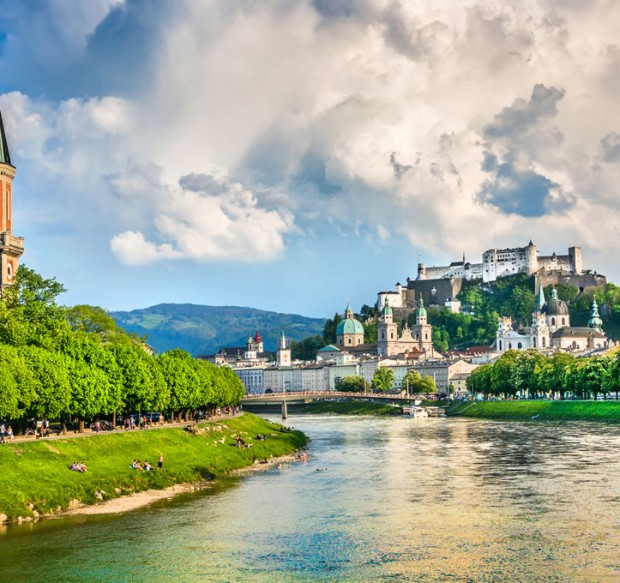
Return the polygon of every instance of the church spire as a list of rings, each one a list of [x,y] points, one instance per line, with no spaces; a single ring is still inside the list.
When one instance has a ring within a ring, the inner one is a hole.
[[[539,290],[536,307],[537,308],[537,312],[542,312],[542,310],[546,303],[542,282],[541,280],[539,286]]]
[[[10,155],[2,118],[1,111],[0,114],[0,164],[4,164],[11,165]]]

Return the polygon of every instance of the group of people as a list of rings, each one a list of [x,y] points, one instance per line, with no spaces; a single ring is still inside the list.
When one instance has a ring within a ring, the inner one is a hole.
[[[148,460],[145,460],[143,464],[140,459],[134,459],[133,463],[129,466],[133,469],[144,471],[150,471],[155,469]],[[159,458],[158,456],[157,470],[162,470],[163,466],[164,458],[163,454],[160,453]]]
[[[11,425],[6,426],[4,423],[0,424],[0,443],[5,443],[6,439],[13,440],[14,438],[14,434]]]
[[[236,447],[243,448],[247,447],[250,448],[252,447],[252,443],[246,443],[246,441],[242,438],[240,436],[236,436],[235,438],[236,444],[235,442]]]
[[[80,462],[74,461],[70,467],[71,470],[80,472],[84,473],[87,472],[87,467],[85,463],[84,462]]]

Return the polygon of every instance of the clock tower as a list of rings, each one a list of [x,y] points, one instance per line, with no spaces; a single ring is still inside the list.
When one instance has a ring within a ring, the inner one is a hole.
[[[20,257],[23,253],[24,247],[24,238],[13,236],[12,229],[12,182],[15,175],[15,168],[11,163],[2,117],[0,112],[0,293],[12,284],[17,271]]]

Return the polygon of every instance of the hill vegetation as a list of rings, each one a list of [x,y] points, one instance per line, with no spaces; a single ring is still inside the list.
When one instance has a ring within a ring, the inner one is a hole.
[[[161,304],[147,308],[129,311],[110,312],[110,316],[126,331],[145,338],[158,354],[178,347],[195,356],[216,353],[221,347],[244,346],[249,336],[260,330],[266,350],[275,350],[283,331],[287,337],[297,341],[322,333],[325,320],[290,314],[284,314],[243,307],[221,306],[222,307],[187,304]]]

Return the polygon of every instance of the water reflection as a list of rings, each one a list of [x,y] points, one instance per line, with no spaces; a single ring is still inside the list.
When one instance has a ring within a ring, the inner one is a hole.
[[[94,517],[53,521],[12,528],[0,540],[0,571],[5,577],[23,581],[53,580],[146,581],[156,576],[159,581],[334,581],[614,581],[619,579],[620,427],[582,423],[501,423],[465,420],[378,419],[310,416],[293,418],[289,422],[311,435],[310,462],[239,479],[223,480],[210,492],[184,497],[120,517]]]

